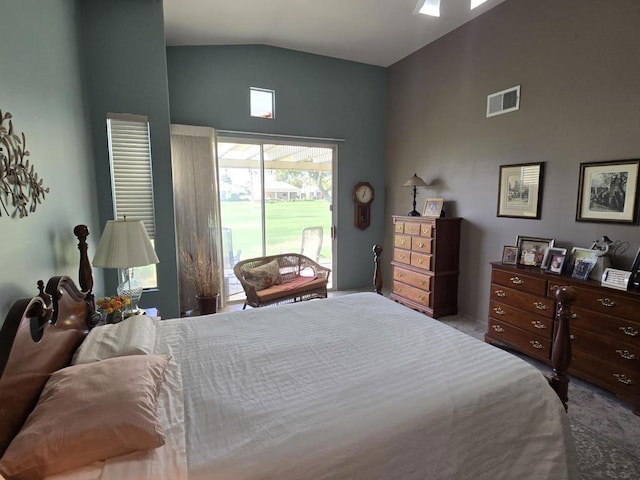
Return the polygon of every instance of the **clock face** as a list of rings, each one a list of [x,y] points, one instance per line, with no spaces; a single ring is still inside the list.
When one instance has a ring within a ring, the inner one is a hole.
[[[360,203],[366,204],[371,202],[373,198],[373,190],[371,186],[367,184],[364,184],[357,187],[355,191],[355,199]]]

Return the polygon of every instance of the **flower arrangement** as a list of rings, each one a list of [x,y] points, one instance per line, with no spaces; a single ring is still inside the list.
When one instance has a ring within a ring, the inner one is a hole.
[[[185,277],[193,284],[195,291],[197,297],[213,297],[219,294],[220,288],[219,274],[211,252],[211,248],[201,239],[194,239],[195,253],[185,251],[181,252],[181,262]]]
[[[122,295],[118,295],[120,296],[103,297],[96,300],[96,304],[99,311],[107,315],[111,315],[115,313],[122,313],[125,308],[129,306],[131,302],[130,298]]]

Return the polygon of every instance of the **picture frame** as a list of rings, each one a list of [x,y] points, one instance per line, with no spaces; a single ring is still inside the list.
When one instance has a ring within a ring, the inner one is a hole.
[[[426,198],[424,207],[423,212],[423,216],[428,217],[441,217],[442,211],[444,200],[443,198]]]
[[[536,266],[540,267],[548,248],[553,247],[554,243],[554,238],[546,238],[522,236],[517,235],[516,245],[518,249],[518,264],[525,265]]]
[[[544,169],[544,162],[504,165],[500,166],[498,196],[497,216],[502,217],[535,219],[540,219],[541,215],[542,188]]]
[[[587,258],[579,258],[574,261],[573,268],[571,276],[576,279],[585,280],[589,279],[591,271],[596,264],[596,260],[591,259]]]
[[[518,260],[518,246],[503,246],[502,262],[503,264],[512,265],[516,265]]]
[[[565,248],[549,247],[543,259],[541,266],[541,270],[549,271],[551,264],[553,260],[560,256],[566,257],[567,249]],[[555,268],[557,269],[557,265]],[[564,258],[563,261],[564,264]]]
[[[569,260],[569,264],[567,265],[568,273],[570,273],[573,278],[581,278],[573,275],[576,270],[576,264],[579,262],[586,262],[593,265],[588,270],[590,272],[597,261],[599,251],[587,248],[577,247],[572,247],[571,254]],[[582,267],[584,268],[584,264]]]
[[[580,163],[580,169],[576,215],[576,221],[588,222],[629,223],[636,223],[638,219],[638,197],[640,160],[635,159],[631,160],[611,161]]]
[[[550,258],[549,266],[546,271],[553,274],[560,275],[562,274],[564,263],[566,258],[566,254],[561,254],[551,253]]]

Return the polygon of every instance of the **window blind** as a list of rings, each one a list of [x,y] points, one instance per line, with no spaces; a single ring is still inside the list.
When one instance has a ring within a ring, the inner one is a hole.
[[[151,158],[148,117],[139,115],[119,114],[107,114],[107,124],[112,182],[112,190],[115,218],[120,219],[125,217],[132,220],[142,220],[151,239],[155,239],[155,222]]]

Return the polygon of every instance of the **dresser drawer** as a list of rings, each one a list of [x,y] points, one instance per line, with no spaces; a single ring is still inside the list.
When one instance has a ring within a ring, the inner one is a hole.
[[[542,297],[505,287],[494,283],[491,286],[490,300],[513,306],[525,311],[531,313],[550,319],[554,318],[555,312],[555,303],[553,299]]]
[[[425,306],[430,306],[430,292],[418,289],[407,285],[397,281],[394,281],[393,292],[398,295],[400,295],[408,299]]]
[[[635,321],[640,322],[640,301],[619,295],[608,289],[602,289],[598,291],[582,288],[578,286],[574,286],[577,296],[574,305],[596,312],[614,316],[623,317]]]
[[[637,369],[635,370],[622,367],[616,364],[611,364],[589,354],[591,353],[575,348],[572,352],[572,361],[569,371],[572,374],[591,381],[607,389],[615,392],[624,398],[627,397],[637,398],[640,394],[640,374]]]
[[[428,254],[432,253],[432,239],[427,239],[423,237],[412,237],[411,246],[411,250],[415,251]]]
[[[551,340],[553,333],[553,320],[530,314],[511,306],[493,301],[491,301],[489,315],[501,322],[504,322],[545,338]]]
[[[577,306],[572,306],[572,317],[570,321],[571,328],[579,328],[583,330],[592,332],[596,334],[604,336],[613,340],[626,343],[640,347],[640,323],[630,321],[616,317],[602,314],[592,310]]]
[[[404,235],[396,234],[394,236],[394,247],[399,248],[407,249],[411,249],[411,239],[412,237],[408,235]]]
[[[551,341],[522,330],[506,323],[501,322],[493,318],[489,318],[489,331],[488,335],[492,338],[505,343],[511,345],[518,350],[530,356],[545,360],[549,360],[551,356]]]
[[[572,349],[584,351],[609,363],[617,365],[624,368],[629,368],[640,373],[640,348],[635,346],[620,342],[612,341],[604,337],[592,334],[592,333],[572,327],[571,331]]]
[[[400,221],[396,221],[394,224],[394,232],[397,233],[404,233],[404,222]]]
[[[431,255],[412,252],[411,255],[411,265],[422,269],[431,270],[431,261],[432,259]]]
[[[406,234],[415,235],[419,235],[420,229],[420,223],[406,222],[404,225],[404,233]]]
[[[547,291],[547,280],[542,278],[538,278],[517,272],[494,269],[492,272],[492,283],[510,287],[511,288],[522,291],[541,296],[545,296]]]
[[[393,279],[415,287],[425,290],[430,290],[430,284],[431,276],[414,272],[400,268],[394,267],[393,272]]]
[[[394,250],[393,256],[393,260],[397,262],[407,264],[411,264],[411,255],[410,251],[396,248]]]
[[[424,237],[427,237],[432,238],[436,235],[434,235],[435,231],[435,227],[433,225],[429,224],[421,224],[420,229],[420,235]]]

